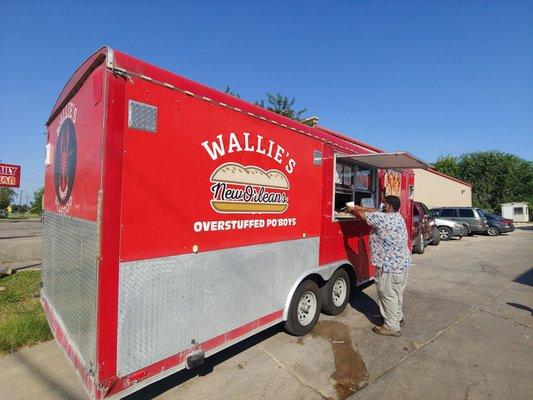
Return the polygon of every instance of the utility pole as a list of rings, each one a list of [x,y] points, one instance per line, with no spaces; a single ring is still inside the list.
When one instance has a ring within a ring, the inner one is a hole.
[[[23,191],[21,188],[19,198],[19,208],[21,205],[22,199],[22,195]]]

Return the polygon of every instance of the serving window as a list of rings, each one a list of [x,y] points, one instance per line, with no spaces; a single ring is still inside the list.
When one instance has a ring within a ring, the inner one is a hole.
[[[377,169],[361,165],[348,159],[340,159],[336,158],[335,162],[334,179],[334,211],[333,216],[335,219],[344,218],[353,218],[353,215],[346,211],[346,203],[352,201],[356,204],[368,207],[376,207],[377,191],[377,183],[376,179],[377,173]]]

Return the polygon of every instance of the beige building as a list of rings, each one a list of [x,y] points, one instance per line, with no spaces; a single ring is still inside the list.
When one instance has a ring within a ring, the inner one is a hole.
[[[432,169],[425,170],[415,169],[415,176],[414,193],[413,197],[415,201],[419,201],[423,203],[428,207],[461,206],[472,207],[472,185],[464,181],[454,178]]]

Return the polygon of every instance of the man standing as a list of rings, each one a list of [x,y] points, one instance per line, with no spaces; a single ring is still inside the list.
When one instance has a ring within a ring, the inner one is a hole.
[[[410,252],[408,246],[408,235],[404,219],[398,211],[400,207],[400,199],[396,196],[386,196],[384,202],[382,211],[355,206],[348,208],[351,213],[366,221],[372,228],[370,236],[370,242],[372,261],[376,268],[375,279],[381,314],[384,320],[383,326],[374,326],[373,331],[381,335],[394,336],[401,336],[401,325],[403,325],[403,314],[402,310],[403,298],[403,292],[406,286],[408,271],[411,264]]]

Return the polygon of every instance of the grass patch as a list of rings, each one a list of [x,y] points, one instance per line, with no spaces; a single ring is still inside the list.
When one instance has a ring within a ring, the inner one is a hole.
[[[35,295],[39,288],[41,279],[41,271],[27,271],[25,272],[20,272],[4,277],[0,278],[0,286],[5,288],[0,294],[0,355],[11,352],[25,346],[30,346],[53,338],[39,300]]]
[[[16,220],[26,219],[33,218],[40,218],[40,215],[32,213],[26,212],[28,213],[12,213],[8,214],[7,219]]]

